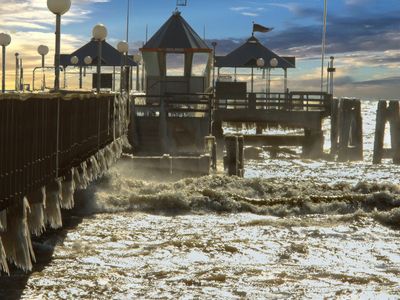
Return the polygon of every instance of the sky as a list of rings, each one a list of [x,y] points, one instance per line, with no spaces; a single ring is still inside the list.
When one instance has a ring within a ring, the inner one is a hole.
[[[222,55],[231,51],[245,41],[251,35],[252,21],[275,29],[268,34],[256,33],[263,44],[280,55],[297,57],[297,68],[289,71],[289,90],[319,90],[321,66],[320,62],[323,13],[323,0],[188,0],[188,6],[180,8],[183,16],[201,36],[205,35],[209,44],[213,41],[218,42],[217,55]],[[341,96],[376,99],[400,99],[400,0],[328,0],[327,37],[327,56],[334,56],[337,70],[335,74],[335,96]],[[27,83],[31,80],[32,69],[40,65],[40,58],[36,49],[41,44],[48,45],[51,51],[46,64],[51,64],[51,57],[54,46],[54,33],[55,17],[47,9],[46,0],[0,0],[0,32],[6,32],[12,35],[12,43],[7,49],[7,87],[12,89],[14,76],[14,53],[18,52],[23,57]],[[69,53],[90,40],[92,27],[99,22],[105,24],[109,30],[108,42],[115,45],[126,36],[127,0],[72,0],[72,9],[62,17],[62,53]],[[176,0],[131,0],[130,13],[129,40],[131,47],[131,53],[135,53],[146,37],[146,25],[150,37],[170,16],[175,9]],[[279,80],[278,72],[275,79]]]

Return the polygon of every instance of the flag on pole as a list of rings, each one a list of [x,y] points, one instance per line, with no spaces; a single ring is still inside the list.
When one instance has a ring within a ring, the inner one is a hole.
[[[253,23],[253,33],[256,32],[260,32],[265,33],[269,32],[273,30],[273,28],[269,28],[261,25],[259,24]]]

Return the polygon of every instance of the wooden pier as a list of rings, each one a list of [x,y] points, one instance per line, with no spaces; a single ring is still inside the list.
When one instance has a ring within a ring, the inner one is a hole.
[[[0,143],[1,147],[0,158],[0,270],[7,271],[6,258],[17,266],[25,270],[31,270],[35,258],[31,245],[31,234],[40,235],[47,227],[58,228],[62,226],[60,208],[71,209],[74,205],[73,196],[75,189],[84,189],[91,182],[103,174],[122,153],[123,137],[127,132],[127,105],[128,97],[114,94],[72,93],[65,92],[50,94],[0,94]]]
[[[303,154],[307,157],[321,157],[323,150],[323,143],[322,120],[331,115],[331,106],[332,96],[326,93],[306,92],[275,93],[266,95],[253,93],[246,94],[233,94],[228,91],[218,91],[219,86],[217,84],[217,89],[213,115],[212,131],[221,145],[223,134],[222,126],[223,122],[238,123],[253,123],[260,127],[268,127],[299,128],[304,130],[304,135],[300,136],[282,136],[264,135],[260,134],[254,135],[244,136],[245,143],[262,145],[281,146],[298,145],[303,147]],[[228,86],[221,85],[220,87],[224,90]]]

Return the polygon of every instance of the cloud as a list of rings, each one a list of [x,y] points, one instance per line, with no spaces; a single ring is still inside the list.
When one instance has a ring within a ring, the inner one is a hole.
[[[255,17],[259,16],[259,14],[250,12],[242,12],[241,14],[245,16],[248,16]]]
[[[1,0],[0,11],[0,32],[6,32],[12,35],[12,42],[7,48],[7,74],[7,88],[12,88],[14,85],[15,60],[13,59],[14,53],[19,52],[24,64],[25,72],[25,82],[30,82],[32,75],[32,69],[40,64],[40,58],[37,52],[37,47],[41,44],[49,45],[50,51],[47,57],[48,64],[52,64],[51,57],[54,57],[54,36],[55,16],[49,11],[45,0]],[[89,18],[91,13],[90,5],[94,3],[100,3],[109,2],[109,0],[74,0],[70,11],[62,17],[63,26],[72,23],[86,22]],[[75,36],[68,34],[62,34],[62,52],[67,53],[75,49],[84,42],[79,36]]]
[[[239,13],[244,16],[256,17],[260,16],[260,12],[261,12],[266,9],[264,7],[256,6],[252,5],[254,6],[240,6],[230,7],[230,10],[235,12]],[[254,4],[252,3],[247,3],[250,4]]]

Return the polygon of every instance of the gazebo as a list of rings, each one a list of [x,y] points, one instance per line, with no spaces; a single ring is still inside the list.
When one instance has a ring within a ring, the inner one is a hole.
[[[80,71],[80,76],[79,85],[82,89],[82,71],[84,67],[93,67],[97,66],[98,60],[98,47],[99,43],[93,39],[92,40],[80,48],[70,54],[61,54],[60,61],[60,65],[65,69],[70,66],[79,67]],[[115,67],[120,67],[123,65],[128,67],[128,72],[130,72],[131,68],[137,66],[133,59],[133,56],[128,55],[127,57],[119,52],[118,50],[105,41],[102,41],[102,48],[101,63],[102,67],[113,67],[113,78],[115,78]],[[92,60],[90,64],[85,63],[85,57],[91,56]],[[75,56],[78,58],[78,62],[72,65],[71,58]]]
[[[173,14],[164,24],[141,49],[146,71],[146,90],[148,94],[162,95],[169,92],[178,93],[203,93],[210,87],[210,74],[212,58],[212,51],[203,40],[184,19],[179,11],[175,11]]]
[[[254,68],[263,68],[269,70],[279,68],[284,70],[284,91],[287,92],[287,70],[290,68],[295,68],[296,62],[294,57],[282,57],[272,51],[260,43],[260,42],[253,34],[245,43],[225,56],[216,56],[216,63],[215,65],[218,69],[218,75],[221,68],[234,68],[236,73],[236,68],[251,68],[251,73],[252,77],[251,82],[251,92],[254,93]],[[257,62],[261,59],[264,64],[262,67]],[[268,81],[270,80],[268,75]]]
[[[204,137],[209,134],[211,125],[211,101],[210,76],[212,65],[212,51],[202,39],[186,21],[179,11],[175,11],[169,18],[141,49],[145,70],[145,95],[138,95],[133,102],[132,127],[130,136],[136,154],[147,155],[161,155],[165,154],[178,155],[192,155],[204,152]]]

